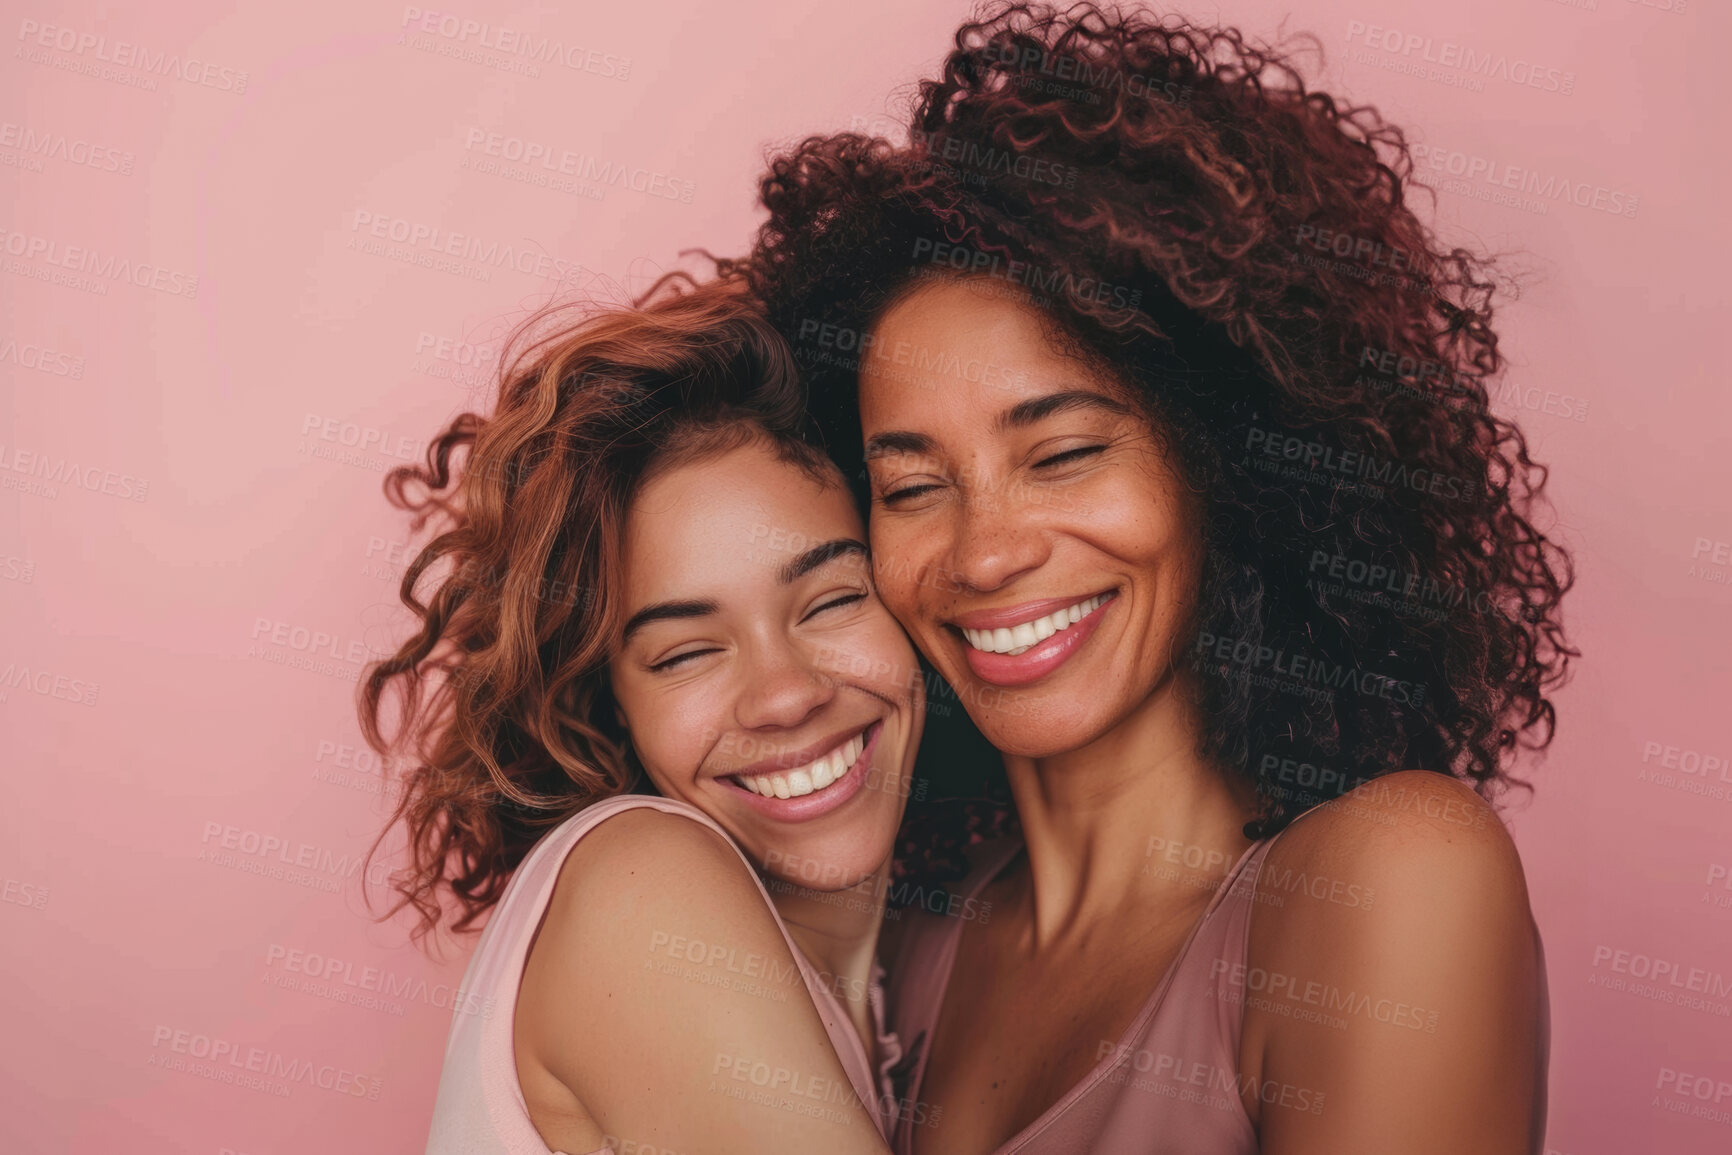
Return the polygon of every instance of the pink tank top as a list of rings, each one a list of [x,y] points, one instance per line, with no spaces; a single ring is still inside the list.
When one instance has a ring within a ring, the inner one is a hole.
[[[1259,1141],[1240,1095],[1246,1081],[1239,1073],[1249,921],[1261,866],[1277,835],[1249,846],[1227,875],[1169,967],[1119,1041],[1076,1086],[990,1155],[1258,1155]],[[911,1155],[916,1126],[942,1124],[933,1106],[919,1101],[932,1034],[955,961],[964,919],[924,913],[914,916],[899,945],[889,990],[891,1027],[905,1043],[910,1069],[892,1146],[897,1155]],[[1023,848],[1019,838],[985,848],[974,871],[956,889],[957,900],[972,900]],[[1531,1151],[1542,1151],[1549,1023],[1543,949],[1539,956],[1540,1047],[1538,1061],[1540,1114],[1531,1140]],[[1322,1110],[1322,1095],[1313,1089],[1269,1083],[1254,1089],[1262,1100],[1301,1110]]]
[[[598,802],[555,827],[535,845],[514,874],[481,935],[464,977],[458,1007],[485,1007],[484,1013],[455,1013],[448,1038],[427,1148],[428,1155],[552,1155],[531,1120],[516,1074],[513,1035],[514,1009],[529,949],[567,856],[580,839],[607,818],[637,807],[684,815],[727,837],[721,827],[697,808],[676,800],[630,794]],[[896,1036],[885,1031],[882,971],[875,966],[868,995],[876,1026],[879,1064],[875,1071],[848,1015],[795,944],[751,863],[741,854],[792,953],[850,1083],[863,1104],[872,1104],[878,1129],[888,1138],[895,1103],[888,1072],[902,1056]],[[614,1155],[611,1145],[588,1155]]]

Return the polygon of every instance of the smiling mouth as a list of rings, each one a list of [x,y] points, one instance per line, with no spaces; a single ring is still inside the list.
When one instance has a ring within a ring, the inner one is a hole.
[[[977,650],[1009,656],[1018,655],[1051,637],[1068,629],[1114,596],[1117,591],[1108,591],[1083,600],[1047,615],[1009,627],[986,629],[957,628],[969,646]]]
[[[731,775],[731,780],[745,789],[764,797],[785,799],[805,796],[822,791],[844,778],[863,752],[872,725],[868,726],[827,753],[799,767],[767,775]]]

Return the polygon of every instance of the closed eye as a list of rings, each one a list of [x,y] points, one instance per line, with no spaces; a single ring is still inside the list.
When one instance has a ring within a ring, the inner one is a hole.
[[[686,652],[650,666],[649,669],[653,672],[661,672],[678,666],[693,658],[720,651],[713,648],[703,650]]]
[[[1081,447],[1066,451],[1045,459],[1036,463],[1037,468],[1043,467],[1101,452],[1107,447],[1100,445]]]
[[[882,503],[886,504],[920,494],[939,487],[935,484],[912,485],[904,489],[886,493],[879,499]]]
[[[815,608],[807,615],[808,618],[829,609],[836,608],[856,603],[866,598],[868,594],[862,593],[855,593],[834,599]]]

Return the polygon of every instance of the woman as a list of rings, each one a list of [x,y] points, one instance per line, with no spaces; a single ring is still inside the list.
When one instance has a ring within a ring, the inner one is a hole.
[[[1510,782],[1505,757],[1551,739],[1554,687],[1570,656],[1557,618],[1569,564],[1528,518],[1543,478],[1515,427],[1488,412],[1486,381],[1501,368],[1482,263],[1438,244],[1407,205],[1408,156],[1400,130],[1307,88],[1281,55],[1224,31],[1093,9],[1000,5],[960,31],[938,79],[923,82],[906,148],[852,135],[810,139],[774,160],[761,192],[770,217],[743,269],[806,365],[816,412],[870,500],[870,536],[881,595],[1001,755],[1021,834],[981,848],[952,898],[991,904],[990,922],[927,917],[909,927],[891,969],[892,1022],[915,1057],[907,1094],[942,1124],[898,1130],[897,1150],[950,1155],[1080,1152],[1538,1152],[1544,1131],[1547,1024],[1543,958],[1514,845],[1486,802]]]
[[[923,691],[906,638],[874,595],[860,520],[836,467],[798,436],[802,400],[788,348],[730,285],[718,282],[562,327],[529,346],[487,421],[464,413],[430,448],[428,469],[405,468],[389,484],[399,504],[452,519],[406,573],[401,596],[423,621],[419,633],[366,679],[362,716],[371,742],[384,751],[384,691],[404,692],[399,734],[418,754],[395,817],[407,830],[411,869],[396,884],[426,933],[447,921],[460,931],[492,911],[464,980],[465,999],[452,1027],[428,1147],[429,1152],[657,1152],[799,1150],[881,1153],[893,1103],[885,1073],[900,1051],[884,1032],[874,953],[890,855],[923,722]],[[454,480],[450,458],[460,446],[469,454]],[[435,573],[433,596],[423,603],[416,587]]]

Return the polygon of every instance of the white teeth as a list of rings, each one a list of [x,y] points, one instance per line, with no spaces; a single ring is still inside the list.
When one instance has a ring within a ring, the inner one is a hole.
[[[814,762],[811,769],[811,780],[814,789],[822,789],[843,775],[859,752],[859,740],[857,736],[840,749]]]
[[[1043,617],[1008,628],[982,629],[963,628],[962,632],[973,649],[1012,656],[1022,653],[1080,620],[1104,603],[1112,595],[1103,593]]]
[[[865,743],[863,731],[828,753],[799,768],[771,775],[749,776],[740,775],[735,778],[745,788],[766,797],[786,798],[803,796],[825,788],[844,776],[863,751]]]

